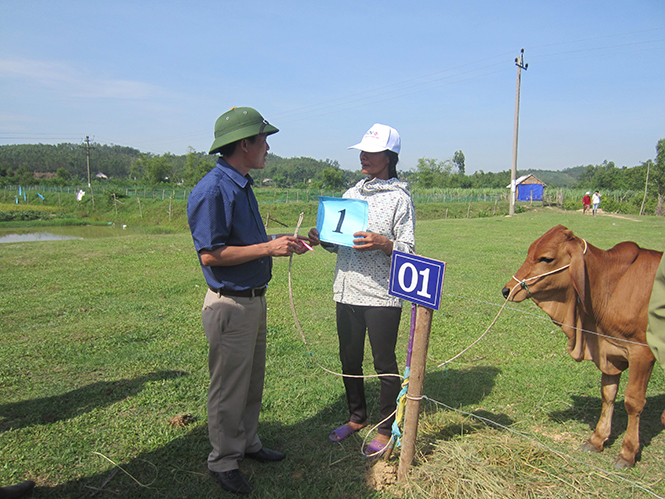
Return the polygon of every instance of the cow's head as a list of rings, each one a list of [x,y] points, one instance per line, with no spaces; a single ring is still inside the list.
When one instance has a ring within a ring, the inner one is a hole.
[[[575,236],[572,231],[561,225],[557,225],[530,245],[527,257],[524,263],[502,290],[504,297],[516,302],[520,302],[527,298],[533,298],[535,302],[552,301],[559,300],[562,292],[567,293],[572,285],[585,311],[586,277],[584,256],[587,246],[584,240]]]

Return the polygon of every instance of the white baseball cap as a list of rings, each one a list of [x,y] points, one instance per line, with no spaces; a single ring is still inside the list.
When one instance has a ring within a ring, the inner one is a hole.
[[[371,153],[380,152],[388,150],[399,154],[401,146],[401,140],[398,132],[393,128],[389,126],[376,123],[366,133],[359,144],[348,147],[348,149],[357,149],[362,151]]]

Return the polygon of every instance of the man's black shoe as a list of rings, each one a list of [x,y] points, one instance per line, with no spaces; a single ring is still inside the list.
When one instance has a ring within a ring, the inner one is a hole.
[[[258,461],[262,463],[269,462],[274,462],[282,460],[286,457],[283,453],[263,447],[263,448],[256,452],[250,453],[245,453],[245,457]]]
[[[29,480],[16,485],[4,487],[0,487],[0,499],[15,499],[23,497],[30,493],[35,486],[35,482]]]
[[[224,490],[238,494],[246,495],[251,493],[252,489],[249,483],[248,483],[237,468],[226,472],[217,472],[209,470],[210,475],[219,483]]]

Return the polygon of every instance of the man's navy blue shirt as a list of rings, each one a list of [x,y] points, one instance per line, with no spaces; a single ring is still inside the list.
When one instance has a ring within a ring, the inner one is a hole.
[[[253,180],[249,175],[243,176],[220,157],[216,166],[200,180],[190,194],[187,208],[188,220],[195,247],[201,261],[200,254],[201,250],[212,251],[222,246],[247,246],[267,242],[268,238],[259,212],[258,205],[252,189]],[[214,289],[241,290],[261,287],[267,284],[271,278],[272,257],[263,257],[245,263],[233,266],[201,266],[208,286]]]

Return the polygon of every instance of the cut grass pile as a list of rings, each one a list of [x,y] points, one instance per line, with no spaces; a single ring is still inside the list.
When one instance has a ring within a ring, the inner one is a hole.
[[[205,286],[189,233],[136,233],[110,238],[0,245],[0,314],[3,320],[0,335],[0,486],[30,479],[37,481],[34,498],[90,497],[98,488],[97,497],[166,498],[221,497],[220,488],[207,477],[205,460],[209,449],[206,424],[207,346],[199,318]],[[459,359],[426,375],[424,395],[447,406],[423,401],[415,463],[407,484],[395,483],[396,455],[389,463],[362,460],[359,450],[368,429],[337,445],[328,440],[329,431],[348,420],[342,380],[317,369],[297,333],[290,310],[287,283],[288,259],[276,259],[268,297],[268,361],[260,434],[265,445],[286,452],[287,460],[275,464],[241,463],[241,469],[255,489],[254,497],[286,498],[471,497],[653,497],[618,477],[622,476],[665,497],[665,441],[659,415],[665,407],[665,381],[658,365],[654,370],[641,427],[642,455],[634,470],[609,475],[627,422],[622,396],[627,376],[623,378],[608,447],[602,455],[583,454],[578,448],[590,434],[600,412],[600,374],[590,362],[576,364],[565,352],[566,337],[530,302],[509,305],[485,339]],[[652,217],[590,217],[544,209],[509,217],[422,221],[417,224],[417,253],[448,262],[440,311],[434,313],[428,358],[429,369],[454,356],[477,338],[494,318],[503,302],[500,291],[523,262],[529,243],[560,222],[603,250],[625,239],[655,249],[665,248],[665,221]],[[320,249],[293,259],[294,299],[299,319],[316,360],[334,371],[339,371],[332,294],[334,257]],[[405,307],[398,346],[398,364],[404,368],[410,315]],[[378,380],[366,382],[371,421],[377,423]],[[481,422],[467,414],[476,414],[505,426],[514,432]],[[366,345],[366,373],[372,374],[370,347]],[[556,449],[555,453],[514,431]]]

